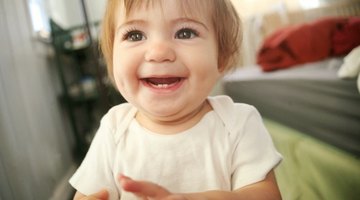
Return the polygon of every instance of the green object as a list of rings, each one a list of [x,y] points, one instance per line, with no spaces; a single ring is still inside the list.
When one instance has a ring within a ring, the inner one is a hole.
[[[51,19],[50,20],[50,28],[51,26],[53,44],[57,51],[64,51],[68,49],[71,45],[73,41],[72,42],[71,30],[66,30],[60,27],[56,22]]]
[[[284,200],[346,200],[359,199],[360,195],[360,159],[350,154],[330,145],[296,130],[269,119],[264,119],[265,124],[269,131],[277,148],[284,158],[282,162],[275,171],[276,172],[278,184]]]

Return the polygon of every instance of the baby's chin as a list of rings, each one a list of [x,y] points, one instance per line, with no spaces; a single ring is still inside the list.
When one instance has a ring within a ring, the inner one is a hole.
[[[176,110],[163,107],[165,108],[155,109],[147,109],[144,114],[148,117],[157,121],[167,123],[165,122],[177,121],[182,119],[186,113],[181,112],[181,109]]]
[[[160,122],[167,123],[179,124],[182,123],[187,123],[187,121],[192,121],[194,117],[195,118],[199,117],[200,114],[201,116],[201,111],[202,110],[197,107],[196,108],[180,106],[176,107],[166,106],[164,108],[160,109],[153,109],[146,111],[147,116]]]
[[[182,119],[187,115],[185,111],[185,108],[181,107],[175,108],[171,106],[162,105],[164,106],[159,106],[155,107],[155,106],[147,108],[148,107],[141,107],[143,108],[139,109],[139,112],[148,118],[152,120],[157,121],[161,123],[165,123],[174,121],[178,121]]]

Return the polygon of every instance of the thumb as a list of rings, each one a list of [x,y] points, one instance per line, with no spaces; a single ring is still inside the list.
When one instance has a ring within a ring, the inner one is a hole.
[[[104,189],[94,194],[90,195],[90,197],[92,197],[96,199],[103,200],[108,200],[109,195],[107,190]]]

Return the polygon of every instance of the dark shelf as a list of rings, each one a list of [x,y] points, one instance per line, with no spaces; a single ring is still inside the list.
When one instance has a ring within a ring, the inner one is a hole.
[[[74,150],[74,157],[77,161],[82,160],[99,125],[100,119],[107,111],[110,107],[120,103],[125,102],[124,98],[106,81],[106,68],[105,64],[101,62],[99,50],[97,42],[91,37],[90,26],[95,26],[95,30],[100,24],[97,22],[89,24],[85,6],[85,1],[81,0],[85,24],[65,29],[60,26],[54,21],[50,20],[52,43],[55,54],[55,59],[59,77],[61,83],[62,91],[59,96],[59,100],[68,114],[68,119],[70,123],[76,143]]]
[[[99,124],[99,116],[103,115],[108,106],[104,100],[106,97],[102,96],[104,93],[104,84],[102,81],[105,73],[101,73],[105,68],[105,66],[100,66],[93,47],[94,44],[90,38],[89,33],[85,30],[89,27],[81,26],[64,30],[52,20],[50,22],[52,30],[52,42],[55,53],[56,64],[62,88],[62,92],[59,96],[59,100],[66,110],[68,114],[68,118],[75,138],[76,144],[73,150],[75,160],[81,160],[88,148],[92,138]],[[78,34],[83,34],[84,41],[74,41],[74,30]]]
[[[60,95],[59,100],[63,103],[67,101],[74,105],[80,105],[85,103],[94,102],[100,99],[98,92],[93,92],[95,93],[84,95],[72,96],[68,97],[64,94]]]

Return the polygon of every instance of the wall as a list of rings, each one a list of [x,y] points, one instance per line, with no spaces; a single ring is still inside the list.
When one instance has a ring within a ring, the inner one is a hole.
[[[1,0],[0,5],[0,110],[0,199],[9,200],[20,200],[25,199],[29,200],[50,199],[54,189],[72,164],[71,149],[73,144],[71,135],[63,121],[56,94],[57,80],[54,80],[54,69],[47,62],[46,46],[33,39],[32,29],[26,2],[22,0]]]
[[[339,2],[343,2],[352,1],[350,0],[231,0],[238,11],[242,17],[247,17],[258,14],[262,13],[267,12],[275,7],[277,7],[280,5],[284,6],[289,11],[293,11],[303,9],[311,8],[314,6],[324,5],[325,4]]]
[[[263,13],[281,5],[285,6],[288,10],[295,10],[300,9],[300,6],[299,1],[289,0],[231,0],[241,16],[241,17],[246,18],[254,15]]]

